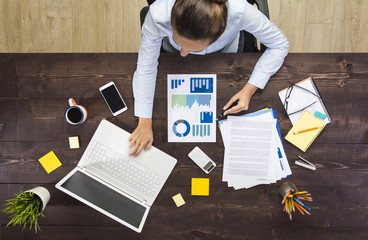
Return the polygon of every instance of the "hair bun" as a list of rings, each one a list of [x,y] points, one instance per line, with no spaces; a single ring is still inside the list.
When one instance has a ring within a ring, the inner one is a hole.
[[[224,4],[228,1],[226,0],[211,0],[212,2],[222,5],[220,4]]]

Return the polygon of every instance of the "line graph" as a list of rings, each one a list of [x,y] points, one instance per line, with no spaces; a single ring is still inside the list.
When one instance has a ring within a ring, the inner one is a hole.
[[[174,110],[174,107],[187,107],[192,108],[192,106],[196,103],[200,106],[206,106],[211,107],[211,95],[172,95],[172,99],[171,103],[173,104],[171,106]]]

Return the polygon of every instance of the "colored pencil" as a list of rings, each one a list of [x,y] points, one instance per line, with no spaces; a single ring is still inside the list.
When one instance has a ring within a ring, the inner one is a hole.
[[[298,131],[293,133],[294,135],[309,131],[314,130],[319,128],[321,127],[314,127],[310,128],[301,130]]]
[[[300,211],[303,216],[304,214],[304,213],[299,207],[297,204],[295,204],[296,208]]]
[[[306,209],[310,210],[311,209],[300,201],[298,200],[294,197],[292,198],[300,205],[306,208]]]
[[[306,191],[294,192],[294,190],[289,190],[285,195],[281,203],[284,205],[283,211],[285,211],[288,215],[290,220],[292,220],[292,212],[296,212],[295,207],[303,216],[305,212],[307,215],[311,215],[309,211],[311,209],[303,203],[302,200],[311,201],[313,201],[311,194]]]
[[[292,201],[292,197],[289,202],[289,209],[291,213],[292,211],[291,203]]]
[[[304,194],[309,192],[307,191],[303,191],[299,192],[294,193],[296,194]]]
[[[298,205],[303,211],[309,215],[311,214],[302,206],[298,204]]]

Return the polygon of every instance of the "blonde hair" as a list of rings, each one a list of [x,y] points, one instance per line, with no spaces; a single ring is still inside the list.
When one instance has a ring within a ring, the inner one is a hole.
[[[206,40],[212,43],[218,39],[225,30],[227,22],[228,11],[226,4],[227,0],[176,0],[171,12],[171,23],[176,32],[181,36],[191,40]]]

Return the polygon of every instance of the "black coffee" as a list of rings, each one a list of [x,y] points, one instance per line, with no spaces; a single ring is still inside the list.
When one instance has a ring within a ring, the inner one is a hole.
[[[79,123],[82,119],[82,115],[83,117],[81,110],[80,110],[77,108],[70,108],[67,113],[67,118],[73,123]]]

